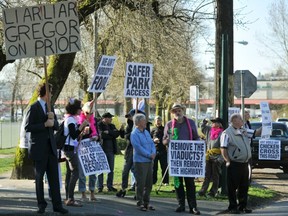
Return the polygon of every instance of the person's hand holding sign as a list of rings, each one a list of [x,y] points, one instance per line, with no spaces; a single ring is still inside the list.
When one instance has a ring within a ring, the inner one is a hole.
[[[54,113],[52,112],[47,112],[48,119],[52,119],[53,121],[54,117]]]

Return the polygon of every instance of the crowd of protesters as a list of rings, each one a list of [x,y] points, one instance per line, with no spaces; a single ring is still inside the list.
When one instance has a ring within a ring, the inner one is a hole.
[[[185,116],[185,107],[180,104],[174,104],[170,111],[172,120],[163,125],[161,116],[156,116],[154,120],[154,127],[150,130],[150,124],[144,111],[133,109],[125,115],[127,119],[126,130],[122,124],[118,130],[112,122],[113,115],[108,112],[104,113],[100,119],[96,119],[93,113],[93,101],[86,102],[83,106],[81,100],[70,98],[66,105],[66,114],[64,120],[64,134],[67,136],[63,150],[66,166],[65,190],[66,196],[63,204],[67,206],[82,207],[86,199],[86,179],[78,155],[79,142],[83,139],[88,139],[99,142],[106,156],[110,171],[107,175],[106,184],[108,192],[114,192],[117,197],[125,197],[130,173],[136,180],[135,194],[136,206],[142,211],[153,211],[157,208],[150,204],[150,195],[153,185],[157,183],[158,167],[160,163],[162,177],[160,185],[169,185],[168,158],[168,149],[170,140],[200,140],[197,127],[193,120]],[[211,119],[212,125],[208,126],[208,120],[204,120],[201,127],[207,146],[205,176],[203,184],[197,195],[193,177],[181,176],[174,177],[174,186],[178,203],[175,212],[185,212],[185,198],[186,196],[190,214],[197,215],[201,214],[197,207],[196,195],[205,196],[211,180],[213,182],[208,195],[213,197],[217,196],[222,164],[227,167],[227,180],[229,205],[227,211],[232,214],[247,213],[253,212],[247,206],[249,185],[248,178],[248,167],[251,156],[251,148],[250,143],[253,133],[247,133],[241,114],[232,114],[231,119],[231,125],[227,129],[223,128],[224,124],[221,118]],[[53,107],[47,110],[46,106],[48,101],[45,86],[41,85],[39,89],[39,98],[28,110],[25,122],[25,130],[30,133],[29,157],[34,160],[35,173],[36,193],[38,204],[38,213],[44,214],[47,204],[44,198],[43,183],[43,177],[46,172],[50,188],[49,192],[51,197],[54,211],[65,215],[69,211],[63,208],[61,200],[58,167],[58,155],[53,134],[59,126]],[[113,186],[115,157],[117,151],[117,139],[120,135],[127,143],[125,150],[124,165],[122,173],[122,183],[119,191]],[[88,176],[89,201],[98,201],[95,195],[97,186],[99,194],[104,190],[104,177],[103,173],[97,176],[93,174]],[[78,190],[82,196],[79,202],[75,200],[74,195],[77,182],[78,180]],[[244,149],[235,155],[235,149]],[[248,153],[243,156],[243,152]],[[52,85],[49,90],[51,92]]]

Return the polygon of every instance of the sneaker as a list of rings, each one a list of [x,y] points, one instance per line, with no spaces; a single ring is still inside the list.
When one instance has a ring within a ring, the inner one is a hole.
[[[98,193],[102,193],[103,192],[103,188],[99,188],[98,191]]]
[[[196,207],[191,209],[190,210],[189,212],[195,215],[200,215],[200,212]]]
[[[107,191],[112,192],[117,192],[117,189],[113,187],[111,187],[107,189],[109,190]]]

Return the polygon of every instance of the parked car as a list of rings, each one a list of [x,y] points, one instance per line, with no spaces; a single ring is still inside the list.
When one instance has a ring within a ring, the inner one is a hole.
[[[281,122],[286,123],[287,127],[288,125],[288,118],[278,118],[277,117],[276,122]]]
[[[11,115],[4,115],[0,117],[0,121],[11,121]]]
[[[252,169],[255,168],[271,168],[282,169],[284,173],[288,173],[288,129],[286,124],[282,122],[272,122],[272,131],[270,137],[270,139],[276,140],[280,140],[281,142],[281,153],[280,160],[259,160],[258,154],[259,150],[259,141],[261,137],[255,137],[252,141]],[[261,127],[263,123],[259,122],[251,122],[251,126],[254,130]]]

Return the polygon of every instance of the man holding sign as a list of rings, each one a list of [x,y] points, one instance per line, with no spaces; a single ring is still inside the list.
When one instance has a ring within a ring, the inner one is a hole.
[[[170,140],[199,140],[199,136],[197,130],[195,122],[191,119],[187,118],[184,114],[185,107],[180,104],[174,104],[170,111],[173,115],[173,119],[166,124],[164,129],[163,144],[168,145]],[[200,215],[200,211],[197,209],[196,196],[196,190],[195,186],[194,177],[174,177],[174,184],[176,192],[179,207],[177,207],[176,212],[185,212],[185,192],[183,182],[184,178],[186,189],[187,199],[190,210],[190,214],[191,213],[195,215]]]

